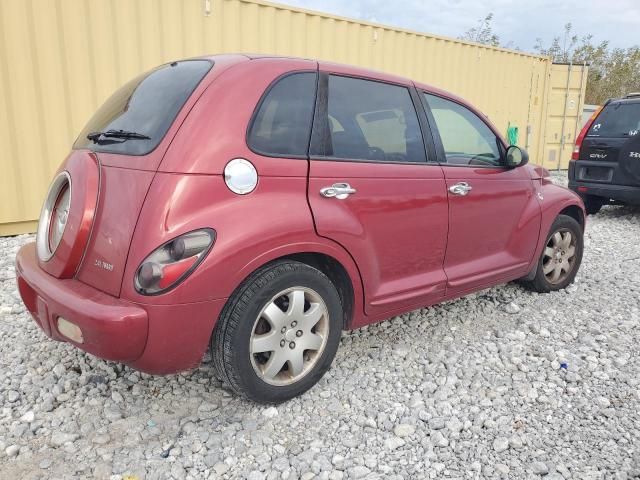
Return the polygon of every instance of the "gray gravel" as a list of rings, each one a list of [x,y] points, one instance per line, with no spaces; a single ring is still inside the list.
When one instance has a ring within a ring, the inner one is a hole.
[[[92,357],[65,344],[49,341],[30,319],[19,301],[12,261],[18,247],[34,237],[0,238],[0,478],[147,478],[341,479],[346,478],[520,478],[575,479],[631,478],[640,476],[640,366],[637,346],[640,342],[640,209],[609,207],[589,219],[583,266],[574,285],[561,292],[539,296],[512,284],[490,289],[456,301],[410,313],[373,326],[345,334],[333,368],[318,385],[302,397],[276,407],[262,407],[230,396],[213,377],[209,361],[193,372],[169,377],[153,377]]]

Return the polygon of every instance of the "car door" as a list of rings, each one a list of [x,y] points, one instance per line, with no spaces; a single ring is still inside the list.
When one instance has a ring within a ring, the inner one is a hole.
[[[506,148],[494,131],[478,114],[459,102],[426,92],[422,93],[446,182],[449,202],[449,231],[444,267],[448,280],[447,295],[456,295],[514,279],[526,274],[536,248],[540,228],[541,214],[533,183],[525,168],[506,168],[504,159]]]
[[[336,66],[321,75],[311,144],[308,195],[317,233],[342,245],[354,258],[360,270],[365,294],[365,310],[368,315],[377,315],[435,302],[444,296],[446,279],[443,268],[448,222],[446,186],[442,170],[434,161],[433,144],[428,145],[430,154],[426,154],[423,131],[426,126],[426,115],[415,107],[421,103],[410,84],[394,83],[385,78],[359,78]]]

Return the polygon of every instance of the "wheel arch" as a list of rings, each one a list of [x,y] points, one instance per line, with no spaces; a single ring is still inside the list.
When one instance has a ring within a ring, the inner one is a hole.
[[[343,329],[350,329],[364,315],[363,300],[363,286],[361,276],[356,264],[347,252],[331,245],[313,243],[308,244],[284,247],[264,254],[256,258],[242,269],[236,276],[234,292],[255,272],[267,265],[282,260],[291,260],[306,264],[323,272],[332,281],[338,292],[344,309]]]
[[[573,204],[575,205],[570,205],[561,210],[557,215],[565,215],[570,217],[576,220],[581,227],[584,233],[585,225],[585,215],[584,210],[579,207],[580,206]]]
[[[576,220],[582,228],[583,233],[585,231],[586,221],[586,215],[583,203],[579,196],[573,192],[565,188],[552,184],[544,186],[542,190],[544,200],[541,206],[541,224],[538,244],[531,261],[529,268],[529,272],[522,280],[531,280],[534,276],[540,256],[545,245],[548,233],[556,218],[560,215],[567,215]]]
[[[355,301],[353,284],[349,275],[343,265],[336,259],[326,254],[314,252],[305,252],[283,256],[276,260],[281,260],[288,259],[300,262],[316,268],[321,271],[329,278],[336,288],[340,297],[343,308],[343,329],[349,329],[353,322],[354,307]]]

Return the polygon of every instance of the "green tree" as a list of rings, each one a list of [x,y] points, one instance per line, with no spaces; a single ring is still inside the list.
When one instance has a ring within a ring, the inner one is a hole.
[[[489,13],[484,18],[479,20],[477,26],[470,29],[463,35],[459,37],[459,39],[479,43],[496,47],[501,45],[498,35],[494,33],[492,25],[493,17],[493,13]]]
[[[555,62],[560,62],[569,63],[579,40],[578,36],[572,34],[572,23],[567,23],[564,27],[563,36],[554,37],[549,47],[547,49],[544,45],[541,38],[537,38],[534,48],[535,51],[543,55],[552,57]]]
[[[567,23],[564,28],[563,35],[554,38],[548,47],[544,45],[541,39],[537,39],[534,50],[541,55],[549,56],[556,62],[580,64],[588,63],[589,67],[586,90],[586,103],[597,104],[603,104],[608,98],[621,97],[632,91],[640,91],[640,47],[636,46],[625,48],[610,48],[608,41],[594,43],[592,34],[580,37],[572,33],[572,23]]]

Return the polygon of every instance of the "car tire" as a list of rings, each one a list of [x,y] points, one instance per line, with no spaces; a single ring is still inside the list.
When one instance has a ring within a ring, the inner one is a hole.
[[[343,308],[337,289],[327,276],[319,270],[301,262],[285,260],[271,263],[254,272],[231,296],[225,306],[215,327],[211,342],[212,355],[216,370],[221,380],[234,392],[258,403],[280,403],[302,394],[318,382],[330,367],[339,344],[343,323]]]
[[[599,212],[606,202],[605,198],[594,196],[589,195],[583,198],[586,213],[589,215],[594,215]]]
[[[546,293],[563,289],[573,282],[581,264],[584,244],[582,227],[574,218],[564,215],[559,215],[553,223],[546,240],[545,245],[538,261],[535,277],[530,281],[523,282],[525,286],[531,290],[541,293]]]

